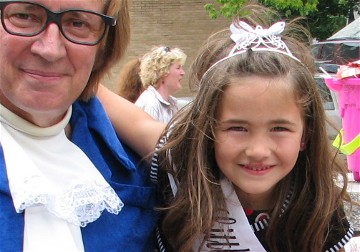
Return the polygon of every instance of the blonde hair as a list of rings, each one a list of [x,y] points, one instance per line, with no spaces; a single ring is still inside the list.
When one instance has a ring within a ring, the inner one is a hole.
[[[109,71],[123,56],[126,50],[130,40],[130,19],[127,0],[108,0],[104,2],[104,14],[115,17],[117,20],[116,26],[110,27],[103,39],[100,43],[94,66],[87,85],[79,98],[85,101],[91,98],[96,93],[99,82]]]
[[[160,79],[168,74],[171,66],[173,63],[178,62],[182,65],[184,65],[187,57],[185,53],[181,49],[177,48],[172,48],[164,46],[160,46],[154,48],[149,52],[144,55],[141,60],[140,71],[140,77],[143,84],[146,89],[149,85],[153,86],[157,88],[159,79]]]

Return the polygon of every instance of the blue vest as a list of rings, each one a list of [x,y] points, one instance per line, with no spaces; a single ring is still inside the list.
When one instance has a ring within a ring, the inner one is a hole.
[[[105,209],[100,218],[94,222],[81,229],[85,252],[136,251],[153,251],[154,245],[154,230],[158,216],[154,210],[156,202],[154,185],[149,181],[149,168],[140,162],[139,157],[127,147],[120,142],[101,104],[97,98],[93,98],[88,102],[76,102],[73,106],[73,113],[70,122],[72,129],[72,136],[71,141],[81,148],[94,164],[106,180],[119,196],[125,205],[118,215],[110,214]],[[24,214],[16,214],[12,201],[9,189],[2,147],[0,145],[0,252],[18,252],[23,251]]]

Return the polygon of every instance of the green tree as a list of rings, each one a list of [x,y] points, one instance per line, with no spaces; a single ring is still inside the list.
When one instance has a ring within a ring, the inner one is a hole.
[[[354,11],[359,12],[360,10],[360,0],[259,0],[258,2],[266,6],[276,10],[285,17],[303,16],[307,18],[308,25],[311,32],[314,37],[320,40],[324,40],[346,25],[347,21],[350,22],[354,20]],[[214,0],[214,3],[209,3],[204,6],[212,19],[222,16],[230,18],[236,15],[242,15],[239,11],[243,5],[249,2],[249,0]]]

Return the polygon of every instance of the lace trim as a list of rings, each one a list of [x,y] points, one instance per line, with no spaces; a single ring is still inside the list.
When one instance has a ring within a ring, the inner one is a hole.
[[[32,206],[44,205],[48,211],[58,217],[76,225],[83,227],[99,218],[104,209],[113,214],[118,214],[124,205],[110,186],[96,181],[86,181],[80,184],[76,184],[64,192],[56,194],[51,194],[47,193],[48,189],[44,180],[40,177],[33,177],[26,180],[23,185],[13,189],[16,196],[17,202],[14,202],[16,210],[19,213]]]

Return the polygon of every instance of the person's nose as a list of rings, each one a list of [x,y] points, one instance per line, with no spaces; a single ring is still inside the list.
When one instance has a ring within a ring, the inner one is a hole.
[[[182,76],[185,75],[185,72],[183,68],[181,68],[181,72],[180,73]]]
[[[65,38],[63,37],[57,24],[52,23],[42,32],[35,37],[37,37],[31,48],[32,53],[40,56],[49,62],[54,62],[62,58],[66,55],[66,49],[64,43]]]
[[[248,158],[253,160],[256,161],[261,161],[265,159],[271,155],[271,141],[268,140],[265,136],[261,135],[256,135],[250,138],[245,150],[245,153]]]

